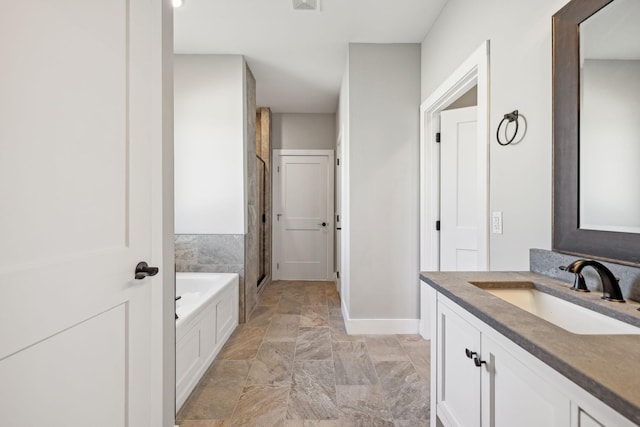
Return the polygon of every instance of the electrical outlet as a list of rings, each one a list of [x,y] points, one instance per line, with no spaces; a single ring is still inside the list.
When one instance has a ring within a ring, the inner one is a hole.
[[[503,221],[502,212],[498,211],[494,211],[493,213],[492,211],[492,233],[495,234],[502,234],[503,232],[503,224],[502,226]]]

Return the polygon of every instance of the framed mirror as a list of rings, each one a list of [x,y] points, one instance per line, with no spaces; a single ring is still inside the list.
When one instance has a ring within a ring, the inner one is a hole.
[[[560,252],[636,265],[640,265],[640,118],[640,3],[636,0],[573,0],[553,16],[553,99],[554,185],[553,249]]]

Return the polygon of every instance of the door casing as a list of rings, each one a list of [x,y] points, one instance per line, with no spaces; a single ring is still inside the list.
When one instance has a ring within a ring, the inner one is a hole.
[[[489,83],[489,41],[487,40],[436,89],[420,106],[420,184],[420,271],[439,271],[440,259],[439,255],[440,241],[439,233],[435,228],[436,221],[440,219],[440,147],[436,142],[436,135],[440,130],[440,112],[450,105],[468,90],[477,85],[478,142],[479,175],[485,178],[478,183],[479,235],[479,249],[478,262],[479,270],[489,270],[490,265],[489,252]]]

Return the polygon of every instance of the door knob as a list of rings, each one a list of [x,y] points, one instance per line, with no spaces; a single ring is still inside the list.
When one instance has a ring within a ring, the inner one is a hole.
[[[135,280],[141,280],[148,276],[155,276],[159,271],[159,267],[150,267],[145,261],[138,263],[135,269]]]
[[[321,222],[323,223],[319,224],[320,226],[325,227],[326,227],[327,223],[325,222]]]

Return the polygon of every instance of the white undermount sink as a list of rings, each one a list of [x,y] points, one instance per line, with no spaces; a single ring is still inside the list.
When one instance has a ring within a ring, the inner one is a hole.
[[[545,293],[534,288],[520,288],[480,287],[485,291],[501,299],[564,329],[575,334],[595,335],[626,334],[640,334],[640,328],[575,304],[558,297]]]

